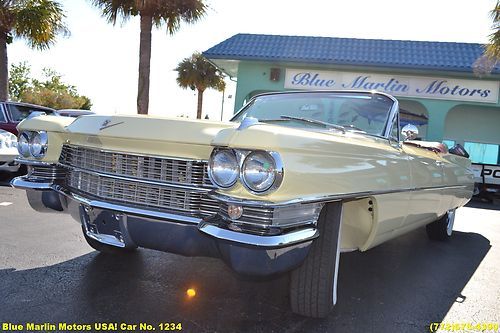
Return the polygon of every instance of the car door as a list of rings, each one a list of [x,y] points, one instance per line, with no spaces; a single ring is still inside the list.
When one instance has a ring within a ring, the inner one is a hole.
[[[404,222],[405,227],[416,224],[423,225],[433,221],[441,215],[443,178],[443,161],[438,153],[425,148],[421,148],[413,144],[407,143],[403,143],[403,150],[408,155],[411,174],[411,190],[410,201],[408,209],[408,214]]]

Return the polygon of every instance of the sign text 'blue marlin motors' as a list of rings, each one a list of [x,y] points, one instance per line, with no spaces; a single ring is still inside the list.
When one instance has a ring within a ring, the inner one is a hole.
[[[454,100],[490,103],[497,103],[499,95],[499,81],[457,79],[430,77],[404,76],[347,72],[322,71],[299,69],[286,69],[284,88],[291,89],[324,90],[324,89],[375,90],[398,96],[418,97],[424,98]]]

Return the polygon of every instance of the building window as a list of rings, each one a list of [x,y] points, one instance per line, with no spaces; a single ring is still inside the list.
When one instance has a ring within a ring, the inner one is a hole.
[[[495,144],[489,144],[473,142],[465,142],[464,147],[469,154],[470,154],[470,158],[472,162],[476,163],[489,164],[499,164],[499,145]]]
[[[455,141],[453,140],[443,140],[442,143],[446,145],[448,148],[448,149],[452,148],[455,144]]]

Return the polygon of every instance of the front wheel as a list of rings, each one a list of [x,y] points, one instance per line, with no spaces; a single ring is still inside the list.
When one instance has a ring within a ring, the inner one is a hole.
[[[325,317],[329,314],[336,302],[337,296],[337,277],[340,253],[340,233],[342,210],[342,202],[336,202],[325,205],[319,217],[317,226],[320,233],[319,237],[313,241],[309,254],[301,266],[291,272],[290,287],[290,299],[292,311],[303,316],[320,318]]]
[[[456,209],[448,211],[444,216],[437,220],[431,223],[426,226],[426,231],[428,236],[430,240],[444,241],[449,239],[452,235]]]

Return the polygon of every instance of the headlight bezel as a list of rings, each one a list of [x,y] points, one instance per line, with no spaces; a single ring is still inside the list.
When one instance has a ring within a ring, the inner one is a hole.
[[[280,156],[277,152],[272,151],[260,150],[253,150],[245,155],[240,167],[240,180],[243,186],[251,193],[257,195],[261,195],[268,194],[272,192],[278,188],[281,184],[283,179],[284,171],[283,163]],[[266,187],[262,189],[257,189],[252,186],[247,179],[245,172],[245,166],[253,156],[261,154],[268,158],[273,164],[273,169],[272,173],[274,178],[271,184]]]
[[[32,134],[29,132],[24,131],[19,133],[18,138],[18,143],[17,148],[20,155],[21,156],[27,158],[31,156],[30,149],[30,143]],[[24,139],[27,141],[25,143],[21,140]],[[25,147],[25,151],[23,151],[23,147]]]
[[[282,183],[284,175],[284,168],[282,160],[278,152],[259,149],[255,150],[247,149],[233,149],[225,147],[215,147],[212,152],[207,166],[208,176],[211,182],[218,188],[227,190],[235,186],[239,182],[241,186],[251,193],[257,195],[266,195],[276,190]],[[256,154],[264,154],[272,161],[273,167],[273,182],[265,188],[259,189],[254,188],[246,179],[244,166],[246,165],[247,160]],[[229,151],[236,158],[238,170],[238,174],[232,182],[222,186],[214,179],[212,165],[214,156],[222,151]]]
[[[48,145],[48,133],[45,131],[23,131],[19,133],[17,143],[17,148],[19,153],[21,157],[28,158],[43,159],[47,153]],[[36,140],[38,137],[39,141],[36,146],[34,140]]]
[[[37,159],[42,159],[46,154],[48,146],[48,135],[46,131],[35,131],[31,133],[29,149],[31,156]],[[38,152],[34,152],[33,148],[35,144],[34,141],[36,137],[40,137],[40,148]]]
[[[240,165],[237,153],[233,149],[219,148],[215,148],[212,152],[209,160],[207,166],[207,170],[208,176],[211,182],[216,186],[223,189],[228,189],[234,186],[237,182],[239,178],[240,172]],[[213,166],[213,162],[217,154],[225,154],[224,153],[231,154],[234,159],[234,165],[236,170],[234,178],[232,181],[225,184],[222,184],[216,180],[217,177],[213,175],[215,171]]]

